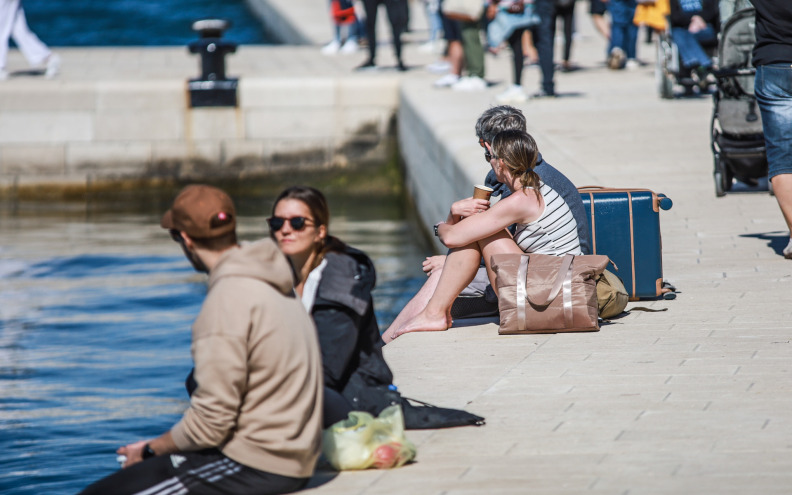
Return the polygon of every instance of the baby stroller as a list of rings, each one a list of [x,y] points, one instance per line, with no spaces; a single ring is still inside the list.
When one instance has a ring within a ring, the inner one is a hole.
[[[673,99],[675,95],[674,89],[676,84],[682,87],[685,95],[692,95],[697,91],[705,94],[709,89],[711,81],[705,79],[701,80],[683,76],[682,65],[677,46],[672,37],[670,27],[667,22],[666,28],[657,35],[655,48],[656,52],[655,79],[659,96],[663,99]],[[717,45],[708,45],[702,46],[707,54],[714,59],[717,52]]]
[[[755,187],[758,179],[767,175],[767,163],[761,116],[754,94],[754,80],[755,70],[751,63],[752,50],[755,43],[755,12],[753,8],[746,8],[735,13],[722,28],[719,46],[720,69],[715,72],[717,91],[713,94],[714,106],[711,127],[711,146],[714,157],[714,177],[716,196],[721,197],[731,190],[734,179]]]

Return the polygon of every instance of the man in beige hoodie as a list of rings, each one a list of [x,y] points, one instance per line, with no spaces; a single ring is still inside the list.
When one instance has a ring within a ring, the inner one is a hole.
[[[320,451],[322,415],[322,366],[315,328],[299,300],[294,297],[292,274],[288,261],[270,239],[240,246],[235,239],[236,213],[231,199],[220,189],[196,184],[182,190],[161,222],[197,270],[209,272],[209,290],[192,330],[192,349],[197,387],[191,395],[190,405],[179,422],[158,438],[136,442],[118,449],[118,454],[127,457],[122,470],[87,487],[84,494],[211,494],[215,493],[254,494],[281,494],[303,489],[312,473]]]

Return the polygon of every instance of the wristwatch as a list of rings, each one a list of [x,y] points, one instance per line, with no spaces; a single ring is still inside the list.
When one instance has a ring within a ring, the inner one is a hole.
[[[142,450],[142,454],[141,455],[142,459],[148,459],[157,455],[148,443],[146,444],[145,444]]]
[[[435,236],[439,236],[439,232],[438,229],[439,225],[444,223],[446,222],[442,221],[434,225],[434,234]]]

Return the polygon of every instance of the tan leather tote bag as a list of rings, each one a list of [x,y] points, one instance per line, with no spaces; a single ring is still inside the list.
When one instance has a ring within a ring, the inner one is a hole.
[[[500,254],[491,256],[491,265],[496,274],[496,282],[498,289],[500,320],[499,334],[518,334],[599,331],[597,290],[596,281],[609,263],[609,257],[602,255],[566,255],[562,257],[538,254]]]

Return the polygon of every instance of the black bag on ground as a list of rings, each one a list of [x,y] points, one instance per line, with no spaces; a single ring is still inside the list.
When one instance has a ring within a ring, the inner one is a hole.
[[[398,391],[386,386],[378,384],[373,385],[367,384],[357,375],[353,375],[343,392],[344,397],[350,402],[354,410],[366,411],[376,416],[384,409],[391,405],[401,405],[404,417],[406,429],[430,429],[447,428],[461,426],[480,426],[486,423],[484,418],[463,410],[439,407],[420,401],[403,397]],[[419,404],[415,405],[410,402]]]

